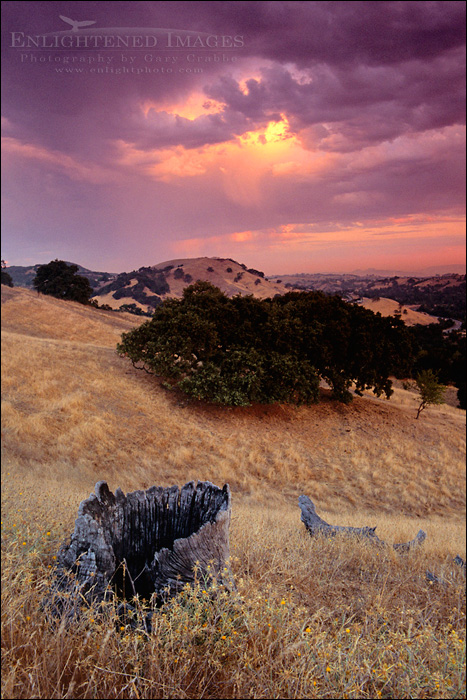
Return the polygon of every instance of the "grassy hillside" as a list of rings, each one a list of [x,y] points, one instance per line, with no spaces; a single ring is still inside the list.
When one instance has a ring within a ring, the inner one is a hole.
[[[309,274],[285,275],[280,278],[285,287],[295,286],[302,289],[320,290],[332,294],[337,293],[350,300],[359,297],[366,297],[377,301],[382,297],[407,307],[415,307],[427,318],[426,314],[435,317],[450,317],[454,319],[465,320],[466,302],[465,303],[466,281],[465,274],[449,274],[420,277],[403,277],[397,276],[389,277],[377,271],[372,274],[365,274],[362,270],[362,276],[355,274]],[[403,321],[409,320],[402,315]],[[423,323],[423,319],[414,322]],[[270,280],[278,280],[276,276]]]
[[[149,267],[144,267],[129,273],[122,273],[109,284],[101,287],[94,298],[101,306],[106,304],[117,310],[122,304],[134,303],[138,309],[150,312],[165,299],[170,297],[181,298],[186,287],[199,280],[207,281],[216,286],[228,296],[251,294],[258,298],[272,297],[277,294],[283,294],[286,290],[282,285],[271,282],[264,278],[264,273],[253,269],[249,269],[244,265],[230,259],[202,257],[171,260]]]
[[[362,306],[376,313],[379,313],[383,316],[395,316],[399,315],[407,326],[420,325],[427,325],[439,322],[438,318],[425,313],[414,310],[412,308],[399,304],[396,300],[381,297],[373,298],[364,297],[361,302]]]
[[[465,557],[465,413],[449,405],[428,408],[416,422],[416,395],[397,387],[391,401],[364,396],[347,405],[331,402],[324,389],[321,404],[310,407],[269,406],[229,409],[198,404],[164,390],[156,380],[134,369],[114,351],[121,334],[141,321],[134,316],[105,312],[15,288],[2,288],[2,591],[3,697],[463,697],[465,677],[463,647],[465,611],[463,578],[450,562],[455,553]],[[88,614],[74,630],[62,625],[57,633],[47,626],[39,608],[60,542],[71,533],[80,500],[88,496],[100,478],[125,491],[206,478],[220,486],[229,481],[232,490],[231,565],[239,592],[233,596],[220,595],[210,608],[201,591],[187,593],[187,603],[177,602],[156,621],[157,633],[148,639]],[[345,525],[377,525],[377,535],[388,542],[408,540],[422,527],[428,536],[422,550],[403,559],[391,551],[381,555],[359,543],[312,541],[304,531],[297,502],[299,494],[308,493],[327,522]],[[452,581],[451,585],[430,587],[423,576],[427,567]]]

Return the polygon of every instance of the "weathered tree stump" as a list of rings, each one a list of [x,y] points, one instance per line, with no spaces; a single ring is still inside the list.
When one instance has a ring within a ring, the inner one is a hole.
[[[165,488],[154,486],[145,491],[136,491],[125,495],[119,488],[113,495],[105,481],[99,481],[89,498],[81,502],[70,543],[61,547],[58,554],[57,589],[62,592],[67,591],[67,598],[103,601],[111,590],[120,597],[129,599],[136,595],[149,599],[155,593],[160,602],[180,591],[186,583],[193,584],[197,575],[200,580],[209,576],[221,577],[229,554],[229,530],[231,507],[230,490],[227,484],[221,489],[209,482],[189,482],[180,489],[176,486]]]
[[[301,519],[311,536],[319,535],[334,536],[339,533],[345,534],[361,538],[368,538],[371,542],[386,547],[386,543],[375,534],[376,527],[369,527],[367,526],[359,528],[343,526],[337,526],[331,525],[324,521],[316,512],[315,506],[309,497],[305,495],[301,495],[298,500],[301,511]],[[421,529],[414,539],[406,543],[400,543],[392,545],[395,550],[400,553],[406,552],[420,545],[426,539],[426,533]]]

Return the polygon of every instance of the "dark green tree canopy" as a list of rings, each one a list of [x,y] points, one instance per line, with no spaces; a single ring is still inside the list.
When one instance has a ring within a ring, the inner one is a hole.
[[[1,272],[1,284],[6,286],[13,287],[14,285],[11,275],[9,273],[2,269]]]
[[[402,376],[410,370],[411,354],[410,338],[402,321],[380,315],[319,292],[291,293],[271,299],[260,300],[250,296],[227,297],[217,288],[206,282],[198,282],[186,288],[181,299],[169,299],[157,308],[152,319],[122,336],[122,341],[117,347],[118,353],[129,358],[135,366],[163,378],[188,394],[207,401],[229,405],[248,405],[252,403],[310,403],[319,399],[319,379],[327,380],[337,399],[346,402],[351,400],[350,387],[354,382],[358,393],[370,388],[378,395],[392,393],[390,375]]]
[[[76,301],[83,304],[87,304],[93,293],[93,291],[88,279],[77,274],[79,269],[77,265],[72,264],[70,265],[63,261],[57,259],[47,264],[40,266],[37,271],[33,284],[37,291],[60,299]]]

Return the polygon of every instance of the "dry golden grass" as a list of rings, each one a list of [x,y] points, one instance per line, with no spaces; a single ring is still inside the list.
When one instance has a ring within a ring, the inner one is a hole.
[[[8,698],[363,698],[448,698],[463,697],[465,680],[465,580],[445,556],[437,556],[431,551],[419,551],[406,558],[356,542],[312,540],[297,524],[297,514],[285,507],[272,511],[260,506],[234,504],[231,534],[231,566],[238,591],[214,590],[201,585],[180,596],[154,614],[152,634],[128,626],[110,605],[105,614],[87,608],[73,627],[64,623],[51,627],[39,607],[50,583],[54,553],[64,530],[60,518],[68,519],[69,500],[61,503],[57,492],[52,515],[45,499],[38,504],[29,500],[35,494],[23,492],[10,507],[19,506],[15,522],[3,523],[3,584],[2,593],[3,697]],[[450,582],[445,586],[430,586],[423,575],[427,566]]]
[[[22,288],[10,288],[3,286],[1,291],[2,295],[2,327],[12,332],[18,332],[22,335],[76,342],[106,347],[114,345],[120,340],[121,333],[129,330],[141,323],[141,319],[127,313],[114,314],[113,312],[97,311],[79,304],[56,299]]]
[[[438,317],[432,316],[426,313],[413,310],[410,306],[401,305],[395,300],[388,298],[371,298],[363,297],[362,306],[376,313],[379,313],[383,316],[395,316],[400,313],[402,319],[407,326],[420,325],[428,325],[434,323],[438,323]]]
[[[449,405],[428,408],[416,422],[416,397],[398,386],[390,402],[365,395],[348,406],[332,403],[324,392],[322,403],[311,407],[261,407],[226,409],[193,403],[162,389],[157,381],[136,370],[114,352],[121,333],[142,321],[2,286],[3,316],[2,602],[3,698],[383,697],[465,697],[465,581],[451,561],[455,553],[465,557],[465,413]],[[88,495],[99,478],[125,491],[206,478],[219,485],[229,481],[232,489],[231,564],[238,591],[230,595],[221,589],[213,599],[200,588],[186,593],[154,618],[155,631],[150,637],[88,610],[76,626],[50,629],[40,608],[60,542],[72,532],[79,502]],[[423,548],[407,557],[340,540],[311,540],[301,524],[297,496],[308,493],[323,518],[336,525],[377,525],[377,535],[388,542],[409,540],[423,527],[428,536]],[[427,567],[450,584],[429,586],[423,574]]]

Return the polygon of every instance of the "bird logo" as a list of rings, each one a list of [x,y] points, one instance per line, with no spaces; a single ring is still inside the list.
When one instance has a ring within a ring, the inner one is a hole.
[[[96,21],[76,21],[64,16],[60,15],[59,14],[60,19],[61,19],[72,27],[71,31],[73,32],[77,32],[79,28],[85,27],[96,24]]]

